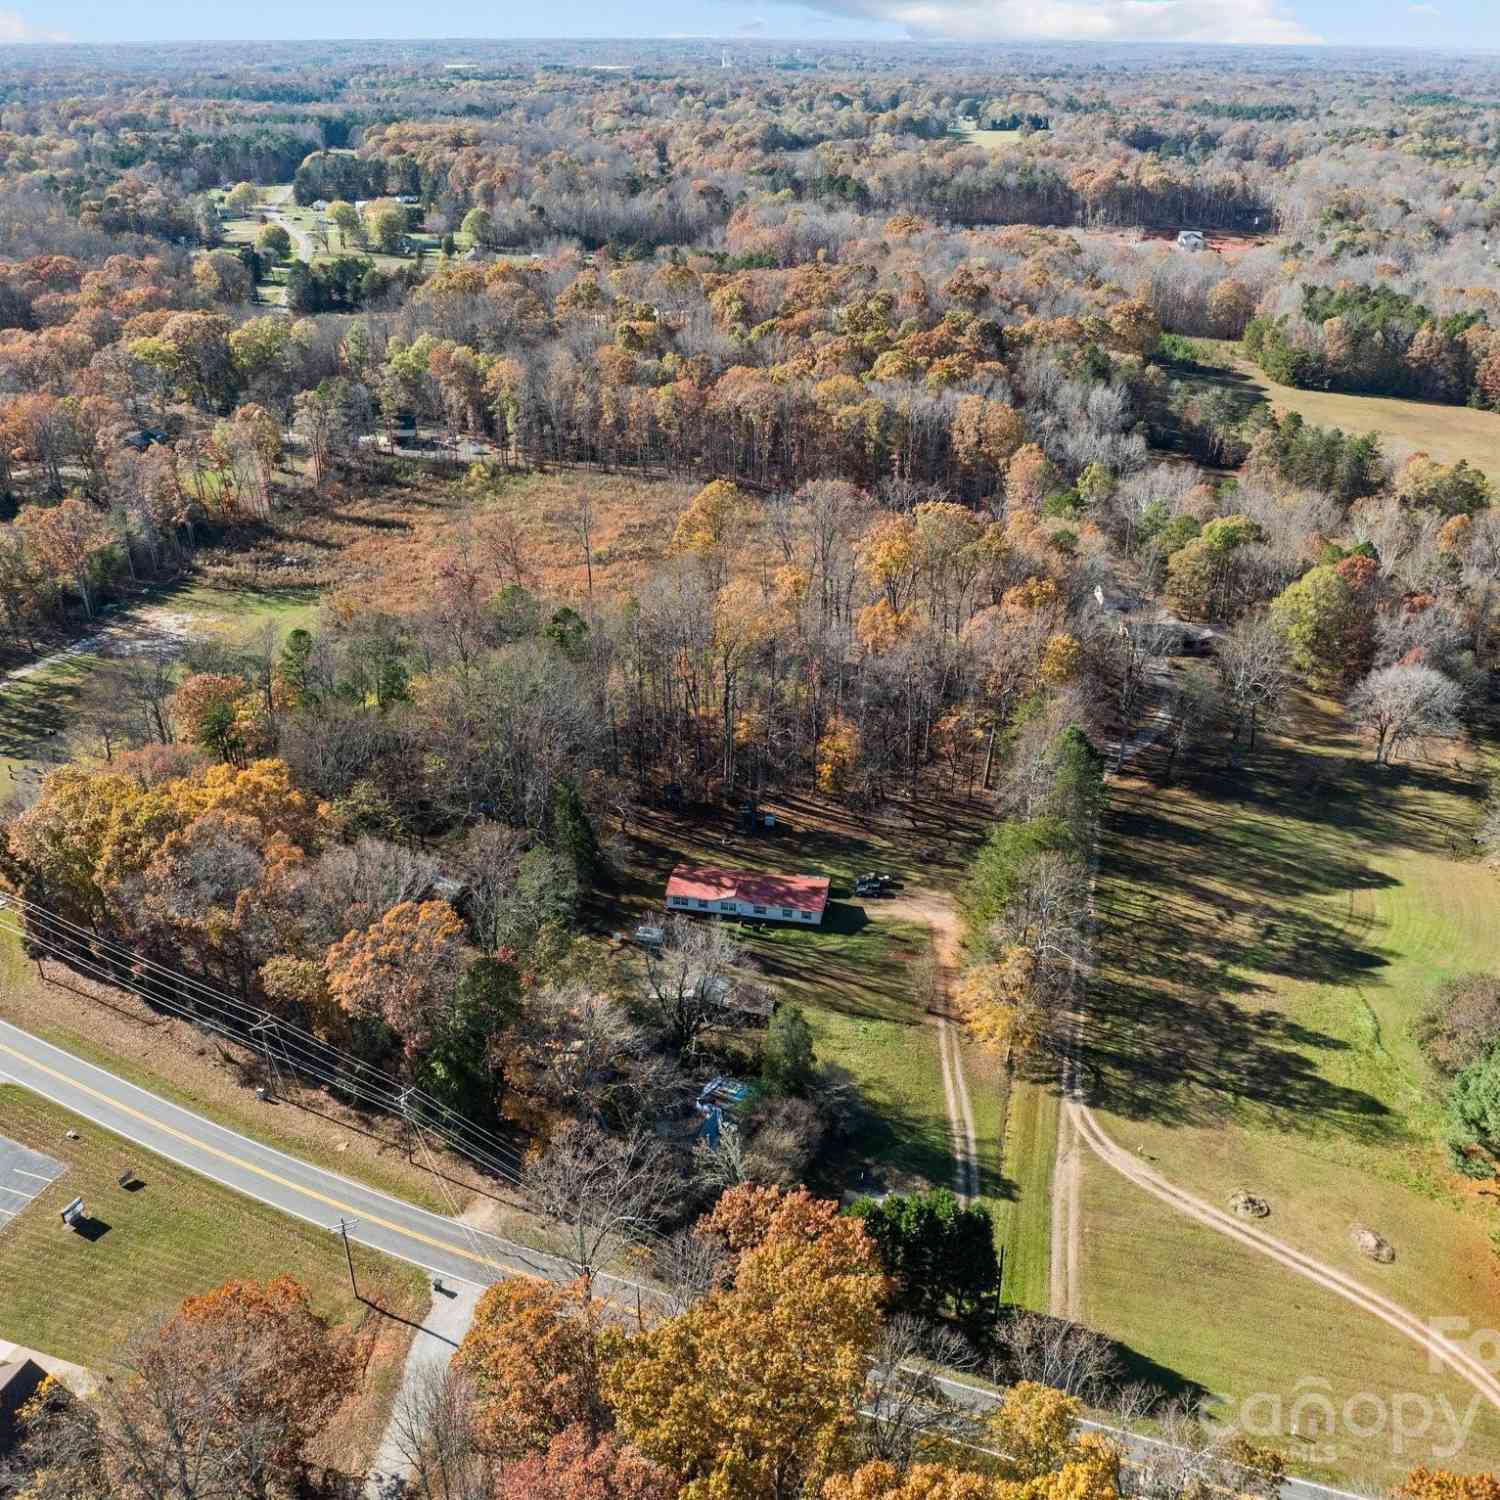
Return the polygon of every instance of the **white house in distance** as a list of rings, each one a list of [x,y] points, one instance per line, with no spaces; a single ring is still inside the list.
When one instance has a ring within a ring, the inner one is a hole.
[[[1185,229],[1178,234],[1176,242],[1178,248],[1194,252],[1202,251],[1207,248],[1207,237],[1205,233],[1199,230]]]
[[[770,875],[683,863],[675,868],[666,888],[666,903],[669,910],[688,913],[721,914],[820,926],[829,899],[829,878],[806,875]]]

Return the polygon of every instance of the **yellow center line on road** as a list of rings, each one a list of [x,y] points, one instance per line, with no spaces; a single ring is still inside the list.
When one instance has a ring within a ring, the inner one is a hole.
[[[290,1191],[323,1204],[339,1213],[383,1228],[402,1237],[466,1259],[505,1275],[516,1274],[512,1268],[490,1258],[389,1221],[369,1212],[288,1180],[267,1169],[207,1143],[150,1116],[60,1072],[34,1060],[0,1041],[0,1051],[78,1091],[190,1146]]]

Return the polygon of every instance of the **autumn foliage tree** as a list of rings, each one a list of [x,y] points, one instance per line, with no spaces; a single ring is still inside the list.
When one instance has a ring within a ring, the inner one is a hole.
[[[464,957],[464,926],[447,901],[402,902],[390,909],[368,928],[352,931],[328,950],[325,965],[329,994],[351,1018],[381,1021],[400,1037],[408,1060],[424,1051],[450,1007]]]
[[[675,1476],[664,1466],[645,1458],[640,1452],[614,1434],[592,1435],[586,1427],[574,1426],[554,1436],[544,1452],[533,1453],[503,1465],[496,1476],[493,1500],[674,1500],[681,1488]]]
[[[477,1394],[473,1416],[476,1439],[484,1451],[504,1460],[544,1453],[555,1438],[571,1433],[567,1463],[575,1463],[612,1424],[601,1388],[600,1332],[605,1314],[603,1304],[584,1295],[580,1284],[563,1286],[517,1278],[495,1283],[481,1297],[472,1323],[454,1359],[472,1379]]]
[[[763,1189],[734,1189],[703,1228],[721,1234],[738,1254],[731,1284],[713,1290],[683,1313],[623,1342],[606,1375],[605,1387],[621,1431],[647,1455],[681,1475],[688,1500],[731,1495],[748,1500],[789,1500],[845,1461],[871,1350],[888,1290],[873,1246],[862,1226],[802,1192],[786,1195]]]
[[[348,1393],[356,1372],[351,1347],[312,1309],[306,1290],[288,1277],[265,1282],[233,1281],[207,1294],[191,1297],[159,1328],[134,1338],[124,1352],[129,1375],[101,1385],[89,1399],[53,1406],[27,1439],[49,1466],[47,1496],[107,1495],[114,1500],[193,1500],[221,1494],[255,1500],[288,1500],[303,1492],[308,1448]]]
[[[1399,1500],[1500,1500],[1500,1479],[1492,1473],[1461,1474],[1451,1471],[1430,1469],[1424,1466],[1410,1471],[1402,1483],[1392,1493]]]

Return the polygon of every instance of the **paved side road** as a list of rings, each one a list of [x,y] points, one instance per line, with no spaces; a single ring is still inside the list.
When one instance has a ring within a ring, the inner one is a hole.
[[[333,1232],[341,1218],[358,1220],[350,1239],[421,1267],[444,1280],[476,1288],[515,1274],[560,1281],[573,1275],[565,1262],[414,1206],[251,1139],[170,1102],[0,1020],[0,1078],[15,1082],[92,1122],[249,1197]],[[432,1335],[414,1346],[410,1384],[416,1384],[424,1365],[435,1365],[451,1352],[453,1330],[433,1324]],[[1294,1479],[1283,1488],[1283,1500],[1360,1500],[1356,1496]],[[962,1382],[943,1380],[951,1397],[976,1410],[995,1403],[992,1391]],[[623,1301],[651,1291],[623,1278],[600,1276],[600,1288]],[[1152,1440],[1087,1423],[1115,1437],[1129,1453],[1145,1454]],[[452,1300],[450,1315],[456,1327],[472,1310],[472,1291]],[[392,1432],[381,1452],[387,1473],[401,1463]]]

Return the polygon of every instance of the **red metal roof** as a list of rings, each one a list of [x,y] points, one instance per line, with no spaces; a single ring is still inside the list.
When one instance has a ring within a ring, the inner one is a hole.
[[[667,898],[710,901],[735,900],[752,905],[781,906],[821,913],[827,904],[830,883],[828,878],[808,875],[761,874],[718,867],[679,864],[669,879],[666,890]]]

